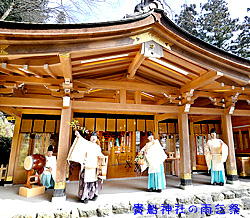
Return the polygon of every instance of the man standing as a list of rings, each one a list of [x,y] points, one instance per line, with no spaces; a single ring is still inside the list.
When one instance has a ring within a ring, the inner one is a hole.
[[[224,185],[226,181],[225,174],[224,166],[224,162],[226,162],[228,154],[228,147],[221,139],[217,139],[216,136],[216,132],[214,128],[213,127],[210,131],[211,139],[207,141],[207,143],[205,146],[205,156],[207,165],[209,171],[211,168],[211,184],[215,185],[219,185],[223,186]]]
[[[77,138],[75,140],[70,151],[68,156],[68,160],[79,162],[81,165],[81,170],[79,182],[79,189],[78,194],[80,201],[84,203],[88,203],[88,200],[96,200],[98,196],[100,190],[102,186],[102,180],[98,178],[97,167],[98,169],[98,157],[103,155],[101,151],[101,147],[97,144],[98,142],[97,133],[95,132],[91,133],[90,142],[83,138],[84,137],[81,130],[80,132],[76,131],[75,133]]]

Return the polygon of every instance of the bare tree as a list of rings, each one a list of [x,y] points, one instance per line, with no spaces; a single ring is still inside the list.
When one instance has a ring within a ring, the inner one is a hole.
[[[48,3],[48,0],[0,0],[0,20],[18,21],[35,22],[42,22],[46,20],[48,16],[49,11],[47,7]]]
[[[72,22],[74,23],[78,21],[76,14],[83,16],[87,16],[89,12],[100,3],[108,2],[110,0],[0,0],[0,20],[13,21],[27,22],[40,23],[44,23],[51,19],[54,23],[58,21],[61,23],[66,22]]]

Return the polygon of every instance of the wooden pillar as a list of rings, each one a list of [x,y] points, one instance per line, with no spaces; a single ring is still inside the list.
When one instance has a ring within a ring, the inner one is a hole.
[[[178,114],[178,125],[179,133],[180,153],[180,172],[181,186],[183,186],[192,185],[191,172],[191,161],[189,139],[189,131],[188,118],[188,114],[183,113],[179,113],[181,114]]]
[[[154,117],[154,135],[157,140],[159,137],[159,125],[158,121],[156,117],[156,114]]]
[[[236,163],[235,152],[233,136],[233,131],[232,126],[231,115],[227,114],[223,115],[222,116],[222,130],[223,138],[224,142],[228,145],[229,153],[228,151],[228,156],[226,164],[227,175],[227,179],[229,182],[238,180],[238,177]]]
[[[120,89],[120,103],[122,104],[126,104],[126,90],[124,89]]]
[[[16,117],[15,120],[15,125],[13,135],[11,149],[9,161],[8,168],[6,183],[7,184],[12,184],[13,182],[14,171],[15,167],[16,159],[18,156],[17,151],[18,145],[19,133],[21,125],[21,117]]]
[[[190,122],[190,142],[191,158],[192,161],[191,162],[192,170],[196,170],[196,157],[197,151],[195,143],[194,127],[194,122]]]
[[[135,104],[141,104],[141,92],[139,91],[135,91],[134,97],[135,101]]]
[[[69,124],[71,120],[71,116],[72,112],[71,107],[67,108],[63,108],[61,114],[60,128],[59,137],[58,151],[57,158],[57,162],[56,179],[55,184],[53,197],[65,197],[66,178],[67,172],[67,161],[66,161],[70,145],[70,126]]]
[[[243,139],[241,130],[239,130],[239,150],[242,151],[244,150]]]
[[[250,143],[249,145],[250,141],[250,127],[248,130],[248,143],[249,141],[247,149],[248,148],[249,150],[250,146]]]

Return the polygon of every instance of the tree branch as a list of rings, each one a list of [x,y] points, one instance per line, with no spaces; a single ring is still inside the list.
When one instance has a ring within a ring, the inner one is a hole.
[[[0,21],[4,21],[9,15],[13,9],[15,5],[15,4],[14,0],[10,5],[9,7],[0,19]]]

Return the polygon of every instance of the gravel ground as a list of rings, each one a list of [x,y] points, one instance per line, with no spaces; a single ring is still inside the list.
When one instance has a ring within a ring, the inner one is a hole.
[[[232,185],[228,184],[222,187],[209,185],[209,177],[202,175],[193,175],[193,181],[194,185],[184,190],[178,188],[178,178],[167,176],[167,189],[160,193],[149,193],[144,191],[147,183],[147,178],[141,178],[125,180],[110,180],[105,182],[104,187],[97,201],[85,204],[79,203],[76,195],[78,184],[75,182],[67,184],[67,200],[60,202],[49,202],[54,190],[47,190],[46,194],[30,198],[25,198],[17,194],[20,186],[0,187],[0,218],[56,218],[99,217],[129,218],[146,217],[196,217],[198,218],[206,216],[206,214],[188,212],[187,210],[191,205],[195,205],[200,210],[202,204],[211,204],[214,210],[215,204],[223,204],[227,208],[232,204],[238,204],[240,209],[240,214],[230,214],[227,210],[225,215],[219,214],[211,214],[210,218],[218,217],[222,218],[227,217],[250,217],[250,184],[249,179],[241,180]],[[169,216],[165,216],[161,215],[161,204],[168,204],[174,206]],[[135,210],[133,208],[136,204],[143,204],[145,209],[142,216],[138,213],[134,215]],[[175,212],[176,204],[183,204],[185,208],[185,213],[177,215]],[[158,210],[157,215],[148,213],[147,209],[149,205],[155,205]]]

